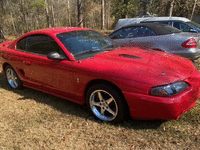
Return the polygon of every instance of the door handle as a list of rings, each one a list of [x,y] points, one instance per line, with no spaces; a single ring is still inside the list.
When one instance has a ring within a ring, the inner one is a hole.
[[[22,62],[26,65],[31,65],[31,62],[29,61],[24,61]]]

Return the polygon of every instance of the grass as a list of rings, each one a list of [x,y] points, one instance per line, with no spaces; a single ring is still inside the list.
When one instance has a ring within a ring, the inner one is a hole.
[[[18,37],[10,35],[5,35],[5,39],[9,41],[11,40],[11,41],[16,39]]]
[[[12,90],[8,85],[4,74],[0,72],[0,149],[5,150],[37,149],[48,149],[46,150],[54,149],[58,150],[59,149],[88,149],[86,150],[95,149],[142,149],[188,149],[197,150],[200,146],[200,98],[195,107],[188,112],[182,115],[179,120],[165,121],[158,120],[148,121],[128,119],[120,124],[115,125],[107,123],[103,123],[92,118],[85,106],[81,106],[71,102],[34,90],[25,87],[23,90]],[[200,58],[194,65],[200,70]]]
[[[6,41],[11,41],[16,39],[17,37],[16,36],[6,35],[5,34],[5,39],[0,39],[0,43],[2,43]]]

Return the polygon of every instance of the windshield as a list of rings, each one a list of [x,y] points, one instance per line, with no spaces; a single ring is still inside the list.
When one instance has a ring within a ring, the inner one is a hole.
[[[76,60],[80,55],[88,55],[100,53],[104,51],[110,49],[108,50],[113,49],[113,45],[114,45],[113,41],[109,38],[97,32],[90,30],[80,30],[82,31],[78,31],[68,32],[57,34],[57,36],[59,39],[73,56],[74,56]]]
[[[196,23],[192,21],[188,22],[187,23],[189,24],[199,29],[197,30],[200,31],[200,24]]]

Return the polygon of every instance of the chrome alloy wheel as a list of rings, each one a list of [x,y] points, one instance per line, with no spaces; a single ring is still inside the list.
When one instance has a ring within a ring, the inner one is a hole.
[[[8,68],[6,71],[6,75],[8,82],[12,88],[17,88],[19,86],[18,82],[18,78],[16,74],[12,69]]]
[[[95,90],[90,96],[89,102],[90,106],[91,109],[95,116],[104,121],[109,121],[114,120],[118,113],[118,107],[116,101],[112,95],[107,92],[103,90]]]

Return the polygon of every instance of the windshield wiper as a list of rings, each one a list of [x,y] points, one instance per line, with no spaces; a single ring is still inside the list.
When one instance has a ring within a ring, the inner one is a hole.
[[[105,51],[109,51],[117,48],[120,47],[115,44],[113,44],[108,46],[107,46],[102,49]]]
[[[74,56],[85,54],[91,53],[100,52],[110,51],[114,49],[115,48],[116,48],[120,47],[114,44],[107,46],[102,49],[88,50],[75,54]]]

